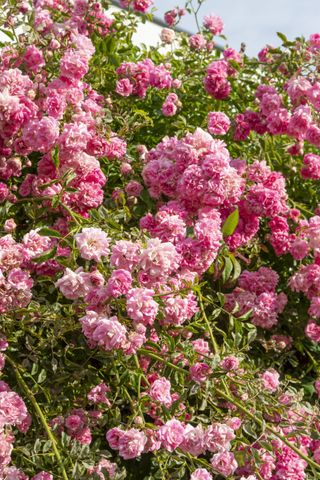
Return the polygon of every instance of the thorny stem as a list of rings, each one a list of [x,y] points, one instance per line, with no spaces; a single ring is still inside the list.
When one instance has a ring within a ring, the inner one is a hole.
[[[25,392],[40,420],[52,445],[52,448],[55,456],[58,463],[64,480],[69,480],[65,469],[62,460],[60,453],[57,447],[57,441],[48,423],[42,410],[35,397],[24,380],[20,373],[18,365],[6,354],[6,359],[12,366],[16,376],[17,380],[21,387]]]

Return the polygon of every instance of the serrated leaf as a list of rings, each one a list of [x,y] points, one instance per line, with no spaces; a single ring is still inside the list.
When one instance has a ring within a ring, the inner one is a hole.
[[[239,220],[239,212],[237,207],[227,218],[222,227],[222,232],[224,237],[231,236],[234,232],[238,224]]]

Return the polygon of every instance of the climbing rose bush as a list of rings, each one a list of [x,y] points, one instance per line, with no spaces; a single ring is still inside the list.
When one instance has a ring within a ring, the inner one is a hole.
[[[139,22],[151,17],[152,0],[120,0],[122,10],[112,13],[107,2],[88,0],[3,0],[0,10],[0,73],[0,476],[4,480],[108,479],[259,480],[318,480],[320,469],[320,207],[318,198],[320,173],[320,33],[291,41],[280,33],[281,47],[265,46],[254,59],[226,44],[223,20],[213,12],[200,23],[198,15],[203,0],[188,1],[184,8],[174,7],[163,16],[168,27],[160,31],[157,48],[132,42]],[[173,29],[184,15],[195,15],[200,30],[190,37]]]

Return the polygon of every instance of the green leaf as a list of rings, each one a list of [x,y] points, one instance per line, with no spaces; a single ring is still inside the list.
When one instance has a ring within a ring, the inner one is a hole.
[[[238,224],[239,220],[239,212],[237,207],[227,218],[222,227],[222,232],[224,237],[231,236],[234,232]]]
[[[8,30],[2,29],[0,29],[1,32],[6,35],[12,40],[14,40],[14,36],[12,32]]]
[[[43,255],[33,258],[32,261],[36,263],[41,263],[46,261],[54,257],[56,253],[57,249],[57,247],[56,246],[51,249],[43,254]]]
[[[46,227],[42,227],[38,232],[38,234],[42,236],[46,236],[58,238],[61,238],[61,234],[57,231]]]
[[[59,148],[60,147],[56,146],[53,151],[52,154],[52,159],[54,164],[56,168],[57,169],[58,169],[60,164],[59,155]]]
[[[233,264],[233,273],[231,281],[233,281],[232,282],[237,280],[241,273],[241,266],[240,264],[234,256],[235,255],[230,254],[230,258]]]
[[[288,41],[287,37],[282,33],[281,32],[277,32],[277,36],[281,39],[284,44],[286,44]]]
[[[40,383],[41,383],[46,379],[47,375],[45,370],[43,368],[38,376],[37,382]]]
[[[224,268],[221,277],[223,283],[226,283],[230,277],[231,274],[233,270],[233,263],[229,257],[224,257]]]

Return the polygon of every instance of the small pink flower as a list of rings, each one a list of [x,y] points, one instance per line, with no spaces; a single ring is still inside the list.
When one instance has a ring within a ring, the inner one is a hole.
[[[307,337],[311,340],[315,342],[320,343],[320,325],[319,325],[312,320],[309,320],[309,321],[305,329],[305,333]]]
[[[213,456],[211,460],[211,462],[212,468],[222,475],[226,477],[228,477],[232,475],[235,471],[238,466],[237,462],[232,452],[226,451],[221,451]]]
[[[223,32],[224,24],[221,18],[221,17],[214,15],[211,14],[204,17],[203,23],[204,27],[210,31],[213,35],[219,35]]]
[[[89,392],[87,396],[88,400],[93,403],[103,403],[110,407],[112,405],[106,395],[106,393],[110,391],[110,388],[103,382],[101,382],[101,383],[92,388]]]
[[[175,32],[172,30],[167,28],[163,28],[160,33],[160,37],[163,43],[167,44],[171,44],[174,41],[175,37]]]
[[[210,425],[207,430],[205,436],[205,443],[206,449],[212,452],[215,452],[223,450],[228,450],[230,447],[230,441],[236,437],[232,428],[226,424],[220,423],[215,423]]]
[[[124,269],[119,269],[113,271],[107,283],[107,291],[109,295],[116,298],[122,295],[127,294],[131,287],[132,283],[132,277],[130,272]]]
[[[6,220],[4,224],[4,229],[6,233],[9,233],[14,232],[17,226],[14,220],[15,219],[9,218],[11,219]]]
[[[31,480],[53,480],[53,476],[47,472],[43,471],[33,476]]]
[[[231,356],[227,356],[219,364],[222,369],[229,371],[238,369],[239,365],[239,360],[237,357]]]
[[[127,97],[131,95],[133,91],[133,87],[129,79],[128,78],[125,78],[118,80],[116,86],[116,93],[117,93],[122,96]]]
[[[190,480],[212,480],[212,475],[206,469],[202,468],[197,468],[192,474],[190,478]]]
[[[231,125],[230,119],[229,118],[225,113],[221,112],[209,112],[208,117],[208,130],[211,134],[216,135],[223,135],[227,133]]]
[[[195,351],[199,354],[206,355],[208,355],[210,351],[209,345],[208,342],[202,339],[196,339],[191,342]]]
[[[207,43],[205,38],[200,34],[195,34],[189,37],[189,47],[195,50],[202,50],[206,48]]]
[[[120,438],[123,434],[123,430],[120,429],[116,427],[109,430],[108,431],[106,435],[106,438],[109,444],[112,449],[118,449],[119,447],[119,442]]]
[[[189,371],[191,380],[192,380],[197,383],[202,383],[206,381],[209,376],[211,372],[211,368],[205,363],[199,363],[199,362],[190,367]]]
[[[10,271],[7,278],[8,283],[14,288],[16,289],[23,290],[31,289],[33,285],[33,280],[30,278],[29,273],[24,271],[19,268],[17,268],[10,270]]]
[[[143,451],[147,441],[146,435],[142,432],[134,428],[131,428],[123,433],[119,439],[119,455],[126,460],[136,458],[140,456]]]
[[[138,197],[141,193],[143,189],[143,188],[140,182],[133,180],[131,180],[125,187],[125,191],[129,196]]]
[[[170,381],[163,377],[160,377],[152,383],[148,393],[151,399],[160,403],[166,406],[166,407],[170,407],[172,403],[171,392],[170,394],[171,385]]]
[[[81,257],[87,260],[94,260],[98,262],[100,261],[102,256],[108,256],[110,252],[109,247],[109,238],[105,232],[98,228],[88,227],[90,228],[83,228],[81,233],[76,234],[75,237],[76,243],[81,255]]]
[[[172,102],[165,102],[162,107],[162,112],[164,116],[169,117],[173,116],[176,114],[177,110],[177,106]]]
[[[175,450],[183,442],[184,436],[184,430],[185,428],[181,422],[175,419],[173,419],[168,421],[158,429],[158,437],[162,444],[163,448],[164,448],[171,452]]]
[[[262,383],[263,381],[263,386],[266,390],[270,392],[274,392],[278,389],[279,385],[279,377],[280,377],[279,373],[275,370],[271,368],[267,370],[261,375]]]
[[[127,302],[126,307],[128,316],[137,323],[141,323],[146,326],[154,323],[159,307],[157,303],[153,300],[154,290],[150,289],[140,288],[133,288],[128,292],[127,297]]]

